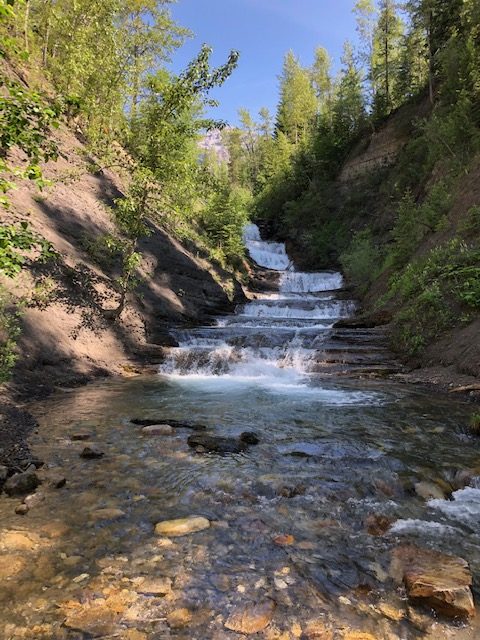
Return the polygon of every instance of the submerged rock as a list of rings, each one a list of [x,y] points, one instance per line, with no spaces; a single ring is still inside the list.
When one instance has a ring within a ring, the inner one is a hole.
[[[180,608],[174,610],[167,615],[167,623],[169,627],[174,629],[179,628],[186,626],[191,622],[193,617],[191,612],[185,608]]]
[[[272,599],[267,601],[253,605],[249,605],[238,607],[231,613],[225,623],[225,627],[230,630],[248,635],[258,633],[267,627],[271,621],[277,604]]]
[[[196,449],[199,448],[202,452],[206,452],[222,454],[235,453],[240,453],[246,450],[248,446],[247,443],[238,439],[201,434],[190,436],[187,441],[189,446]]]
[[[145,427],[168,424],[170,426],[174,429],[186,429],[196,431],[203,431],[207,429],[205,425],[193,423],[189,423],[185,422],[167,419],[163,417],[157,417],[159,418],[147,419],[140,419],[136,418],[130,420],[131,423],[140,426]]]
[[[72,441],[85,441],[90,440],[92,436],[91,433],[85,432],[79,432],[77,433],[72,433],[70,437]]]
[[[80,454],[80,458],[81,457],[85,459],[97,459],[101,458],[105,455],[104,452],[94,447],[90,447],[88,446],[84,448]]]
[[[445,494],[443,490],[436,484],[432,482],[425,481],[421,481],[414,485],[415,491],[417,495],[425,500],[436,499],[445,499]]]
[[[429,606],[442,615],[454,618],[468,618],[475,615],[475,608],[471,589],[472,581],[472,576],[466,561],[461,558],[426,549],[420,548],[413,545],[404,545],[395,550],[393,556],[393,568],[397,578],[403,580],[409,599]]]
[[[371,514],[365,519],[365,524],[367,531],[370,535],[379,537],[384,535],[393,523],[393,520],[381,514]]]
[[[143,595],[152,596],[158,596],[162,597],[168,594],[172,591],[172,582],[171,578],[167,577],[161,577],[159,578],[147,578],[141,582],[141,584],[136,588],[137,592]]]
[[[173,435],[174,431],[173,427],[167,424],[160,424],[156,425],[153,425],[142,428],[142,433],[147,436],[162,436]]]
[[[10,496],[18,496],[25,495],[34,491],[40,484],[40,480],[33,468],[24,472],[15,474],[6,481],[4,487],[5,492]]]
[[[250,445],[254,445],[259,444],[260,440],[258,436],[255,432],[243,432],[242,434],[241,432],[239,439],[243,442]]]
[[[155,532],[157,535],[171,537],[177,537],[201,531],[210,527],[210,521],[204,517],[198,516],[191,516],[189,517],[158,522],[155,528]]]
[[[8,475],[8,469],[6,466],[2,465],[0,465],[0,484],[4,483],[7,479]]]

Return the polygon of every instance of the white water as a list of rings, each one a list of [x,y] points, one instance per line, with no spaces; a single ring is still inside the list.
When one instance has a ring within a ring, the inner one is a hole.
[[[322,338],[337,319],[349,316],[354,310],[354,302],[336,299],[335,291],[342,287],[343,279],[340,273],[304,273],[295,271],[287,254],[284,244],[262,241],[258,227],[249,224],[245,229],[244,240],[251,257],[259,266],[280,272],[280,291],[261,295],[258,299],[239,306],[234,315],[218,318],[216,326],[178,334],[179,347],[172,350],[166,361],[161,367],[160,373],[175,384],[192,385],[205,391],[232,390],[247,386],[257,387],[272,393],[313,393],[325,403],[340,404],[362,403],[372,398],[370,394],[339,390],[323,390],[310,371],[317,352],[313,345],[321,345]]]

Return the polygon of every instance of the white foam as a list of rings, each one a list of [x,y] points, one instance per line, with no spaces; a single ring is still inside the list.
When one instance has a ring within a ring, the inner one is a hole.
[[[466,488],[456,491],[452,495],[452,500],[435,499],[428,501],[428,506],[439,510],[451,519],[472,527],[477,528],[480,526],[480,489],[471,487]]]
[[[309,273],[297,272],[293,270],[282,275],[280,285],[280,291],[283,293],[308,293],[337,290],[343,287],[343,276],[339,273]]]
[[[353,303],[346,301],[330,301],[320,302],[314,305],[307,305],[311,308],[302,308],[299,306],[282,304],[280,300],[276,306],[271,305],[254,303],[247,304],[242,311],[240,315],[247,317],[269,318],[304,319],[333,319],[350,315],[354,307]]]
[[[430,535],[434,536],[441,535],[458,535],[459,531],[454,527],[436,522],[417,519],[400,519],[391,526],[389,530],[390,533],[398,535]]]

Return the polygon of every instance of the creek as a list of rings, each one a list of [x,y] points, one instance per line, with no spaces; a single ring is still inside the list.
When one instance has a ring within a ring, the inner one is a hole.
[[[409,610],[402,586],[393,580],[391,566],[392,550],[407,542],[467,559],[477,588],[480,575],[480,463],[478,442],[466,433],[471,406],[446,396],[384,379],[378,375],[397,366],[389,354],[382,330],[334,329],[334,323],[354,313],[355,305],[344,292],[341,273],[299,273],[292,265],[282,244],[262,241],[257,228],[251,224],[244,235],[250,255],[260,266],[279,271],[279,290],[262,293],[210,326],[172,331],[180,346],[171,349],[158,375],[97,382],[80,389],[61,393],[33,407],[42,427],[31,439],[35,454],[47,463],[44,482],[31,501],[27,516],[13,515],[19,499],[0,498],[0,628],[4,638],[102,638],[218,640],[243,637],[223,625],[234,607],[272,600],[277,603],[272,622],[256,637],[285,639],[307,637],[402,639],[418,638],[472,640],[480,637],[479,623],[455,624]],[[239,453],[220,455],[188,447],[189,429],[175,428],[173,435],[147,436],[131,418],[204,424],[211,435],[237,438],[243,431],[255,432],[260,442]],[[201,515],[211,520],[209,529],[169,540],[154,535],[154,525],[161,520]],[[151,593],[141,585],[152,579],[168,579],[167,593]],[[78,455],[86,445],[98,446],[106,454],[99,460],[85,460]],[[313,622],[331,630],[331,636],[304,635]],[[182,623],[172,623],[171,610],[189,611]],[[369,530],[369,517],[386,527],[380,533]],[[51,477],[66,477],[65,487],[53,489]],[[88,441],[73,441],[71,436],[84,431]]]

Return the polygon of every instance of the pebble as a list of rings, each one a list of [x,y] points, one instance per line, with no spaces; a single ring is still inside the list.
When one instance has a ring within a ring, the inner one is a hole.
[[[15,508],[15,513],[18,515],[22,515],[22,516],[27,514],[29,510],[29,506],[26,504],[24,504],[22,503]]]
[[[281,546],[290,546],[294,544],[295,540],[294,536],[290,535],[291,534],[287,534],[285,535],[281,535],[274,538],[273,541],[276,545]]]
[[[123,517],[126,515],[125,512],[120,509],[116,508],[105,508],[101,509],[97,509],[90,514],[90,518],[94,520],[115,520]]]

